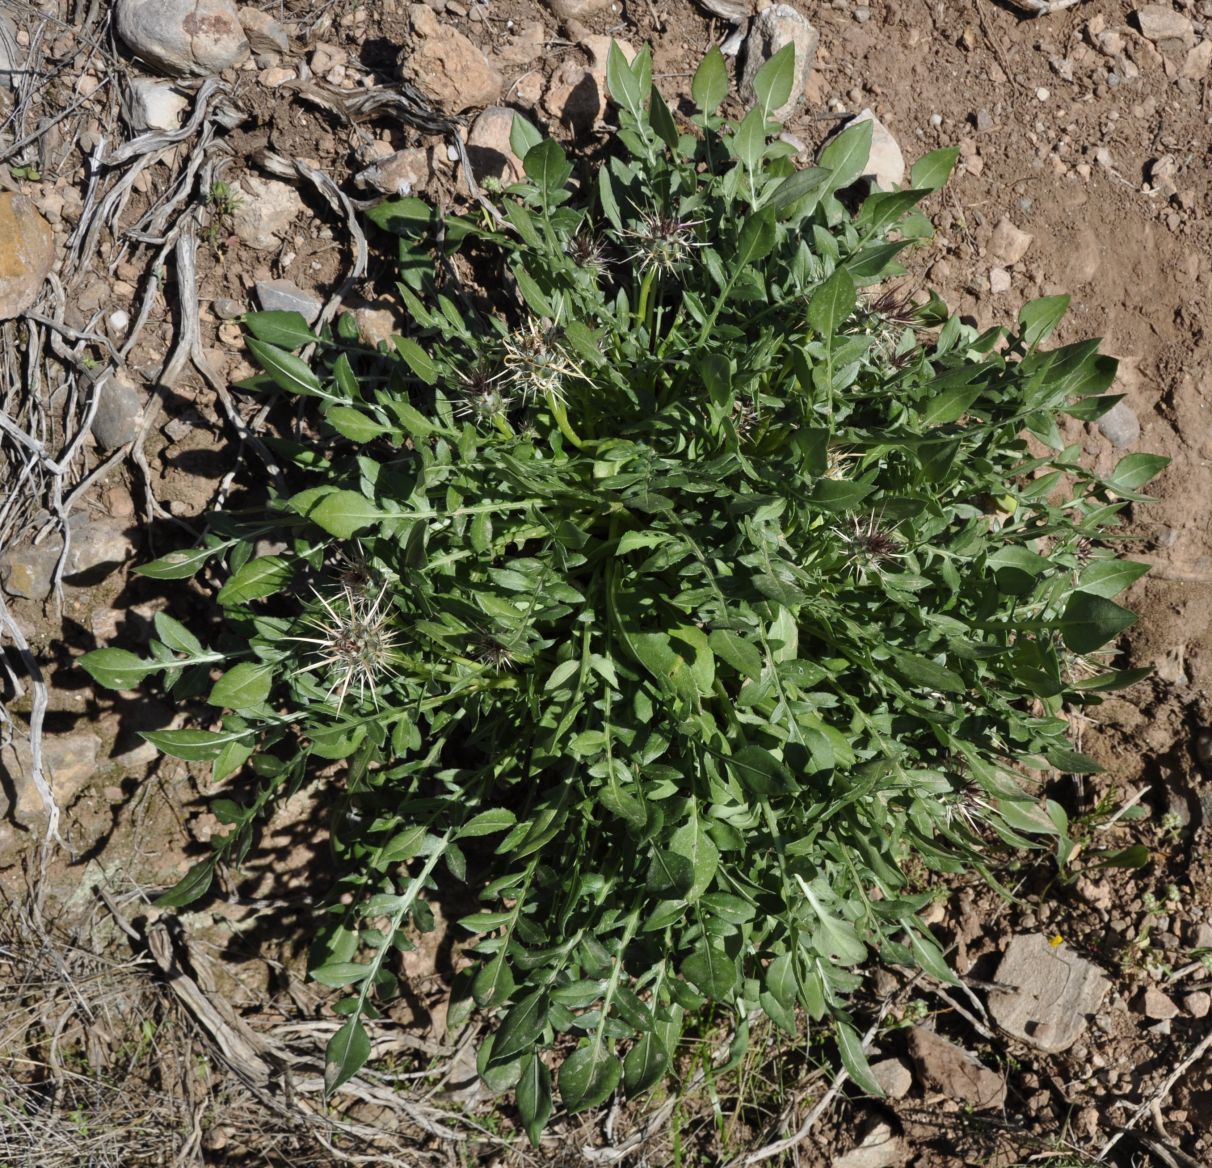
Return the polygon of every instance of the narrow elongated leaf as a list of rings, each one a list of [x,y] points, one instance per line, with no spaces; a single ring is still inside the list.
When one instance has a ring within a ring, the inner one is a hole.
[[[187,579],[195,575],[204,564],[222,549],[217,546],[205,546],[200,548],[171,552],[162,557],[147,564],[136,566],[133,572],[151,578],[165,580]]]
[[[694,881],[685,897],[689,901],[697,900],[711,885],[719,866],[719,852],[697,818],[679,828],[670,839],[670,849],[690,862],[694,875]]]
[[[613,1093],[620,1080],[622,1069],[620,1061],[604,1043],[591,1042],[575,1050],[560,1067],[558,1081],[561,1097],[568,1110],[573,1113],[597,1107]]]
[[[523,164],[526,175],[533,181],[543,194],[545,201],[549,201],[564,186],[572,172],[572,166],[561,146],[553,139],[548,138],[542,141],[527,152],[523,160]]]
[[[911,168],[910,179],[912,187],[919,190],[935,191],[945,185],[955,167],[960,152],[958,147],[946,147],[926,154],[917,160]]]
[[[514,112],[510,132],[510,148],[518,159],[525,159],[530,150],[539,145],[543,140],[540,132],[529,120],[520,114]]]
[[[319,379],[305,362],[293,354],[254,338],[247,338],[246,345],[256,361],[279,387],[287,392],[305,396],[324,396]]]
[[[1054,331],[1067,310],[1070,300],[1069,295],[1055,295],[1037,299],[1024,305],[1020,311],[1019,320],[1024,342],[1028,348],[1035,348]]]
[[[548,1001],[546,990],[537,990],[525,996],[509,1010],[496,1033],[493,1049],[493,1061],[505,1062],[532,1048],[546,1026]]]
[[[786,104],[791,96],[795,73],[795,45],[789,42],[761,65],[753,79],[753,89],[757,104],[764,118],[769,119]]]
[[[122,690],[131,689],[140,684],[146,677],[162,668],[161,663],[145,661],[129,651],[117,648],[105,648],[89,652],[80,658],[79,664],[95,681],[109,689]]]
[[[537,1054],[533,1054],[523,1064],[521,1076],[516,1087],[516,1096],[519,1115],[532,1146],[538,1148],[541,1135],[552,1113],[553,1107],[550,1071]]]
[[[215,862],[213,858],[208,858],[192,866],[185,876],[170,889],[155,900],[156,907],[167,908],[177,908],[184,907],[200,899],[208,893],[213,882]]]
[[[717,45],[712,44],[696,70],[691,85],[691,97],[702,114],[713,115],[728,94],[728,71],[723,55]]]
[[[756,680],[760,677],[762,668],[762,658],[758,649],[737,632],[727,629],[716,629],[709,634],[709,644],[716,657],[724,661],[744,676]]]
[[[399,336],[393,336],[392,341],[398,353],[416,376],[427,385],[435,384],[438,377],[437,369],[432,360],[415,340]]]
[[[628,1052],[623,1061],[623,1082],[626,1093],[630,1096],[641,1094],[656,1084],[664,1074],[669,1062],[669,1056],[663,1044],[655,1032],[650,1030],[644,1033]]]
[[[291,563],[279,556],[264,556],[253,560],[241,567],[221,588],[217,597],[220,605],[243,604],[249,601],[273,595],[279,592],[292,573]]]
[[[873,128],[871,121],[866,120],[850,125],[838,134],[821,150],[818,160],[820,166],[829,169],[832,173],[825,186],[826,191],[833,192],[848,186],[857,180],[865,171],[870,154]]]
[[[1106,598],[1113,598],[1150,570],[1151,564],[1124,560],[1103,559],[1092,561],[1082,571],[1078,580],[1081,591]]]
[[[307,510],[307,517],[331,534],[340,538],[348,538],[386,517],[376,504],[358,492],[343,489],[327,493],[317,502]]]
[[[268,344],[291,350],[318,342],[319,338],[311,329],[302,315],[294,311],[261,311],[244,314],[244,323],[257,339]]]
[[[820,191],[832,173],[829,169],[821,167],[811,167],[797,171],[778,184],[767,199],[765,205],[777,212],[792,207],[813,194]]]
[[[370,1040],[358,1018],[352,1017],[332,1036],[326,1047],[324,1086],[326,1098],[357,1074],[369,1057],[371,1050]]]
[[[885,1098],[885,1092],[875,1079],[858,1033],[849,1022],[837,1020],[836,1029],[840,1056],[844,1067],[852,1080],[862,1091],[876,1098]]]
[[[809,301],[807,316],[809,324],[822,337],[832,339],[839,331],[855,307],[857,300],[857,290],[852,276],[843,268],[837,268],[831,276],[815,289]]]
[[[509,829],[516,823],[516,814],[507,808],[490,808],[476,815],[461,827],[457,834],[457,838],[471,838],[492,834]]]
[[[188,728],[171,730],[142,732],[141,736],[165,754],[186,761],[211,761],[218,758],[225,748],[250,736],[250,731],[211,731]]]

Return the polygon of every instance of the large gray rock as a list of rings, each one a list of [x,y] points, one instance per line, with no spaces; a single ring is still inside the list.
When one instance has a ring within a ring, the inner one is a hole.
[[[130,521],[106,516],[89,516],[75,512],[67,519],[71,537],[63,580],[68,586],[91,587],[109,575],[133,555],[135,548]],[[52,532],[37,545],[30,542],[15,543],[0,553],[0,583],[9,595],[43,601],[50,594],[54,571],[62,550],[62,539],[58,532]]]
[[[162,72],[172,76],[211,76],[244,63],[250,55],[250,47],[233,0],[116,0],[115,15],[119,35],[137,57]]]
[[[993,980],[1004,989],[991,991],[988,1000],[989,1011],[1002,1030],[1049,1054],[1065,1051],[1075,1043],[1087,1026],[1088,1017],[1098,1011],[1111,984],[1100,970],[1064,944],[1054,946],[1041,934],[1014,936],[1006,948]]]
[[[98,404],[91,426],[93,436],[102,451],[108,452],[127,445],[135,440],[142,419],[145,396],[138,391],[133,383],[122,374],[114,374],[101,385]]]
[[[32,307],[40,295],[43,283],[52,269],[55,257],[53,230],[28,197],[10,192],[2,192],[0,196],[0,320],[16,317]]]
[[[753,81],[762,65],[788,44],[795,45],[795,76],[789,101],[772,113],[775,118],[784,119],[792,113],[801,98],[815,62],[820,37],[818,32],[805,16],[789,4],[777,3],[763,11],[755,18],[745,41],[744,58],[739,84],[740,96],[745,103],[752,104],[755,100]]]

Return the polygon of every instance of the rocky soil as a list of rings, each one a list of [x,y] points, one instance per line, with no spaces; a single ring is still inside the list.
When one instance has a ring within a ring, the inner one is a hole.
[[[755,0],[279,0],[262,8],[226,0],[116,0],[110,5],[0,0],[0,649],[0,998],[13,1022],[0,1021],[0,1164],[335,1163],[356,1154],[373,1163],[736,1163],[796,1132],[776,1162],[868,1168],[1029,1162],[1192,1165],[1212,1163],[1212,501],[1212,158],[1212,1],[1083,0],[1043,16],[1012,0]],[[842,1089],[814,1112],[830,1083],[813,1058],[754,1042],[741,1070],[678,1097],[555,1122],[541,1152],[531,1153],[476,1083],[466,1044],[445,1032],[443,999],[452,941],[408,956],[409,994],[378,1032],[384,1074],[415,1077],[367,1080],[327,1119],[317,1096],[318,1053],[336,1024],[321,991],[302,982],[308,904],[324,865],[319,795],[304,790],[284,808],[227,898],[173,922],[147,904],[181,875],[219,825],[205,807],[206,775],[155,755],[137,732],[182,724],[188,712],[144,695],[95,693],[72,660],[98,644],[142,645],[157,611],[204,614],[199,593],[131,575],[134,563],[198,539],[210,510],[257,498],[272,458],[259,437],[287,424],[230,387],[250,373],[238,318],[250,308],[290,308],[321,324],[347,310],[372,342],[402,329],[390,247],[357,214],[379,198],[414,193],[454,208],[518,175],[508,130],[516,112],[585,154],[601,150],[611,119],[603,77],[609,41],[653,47],[655,80],[674,106],[711,43],[733,57],[739,94],[762,58],[792,40],[802,81],[784,117],[803,163],[846,115],[877,120],[872,175],[894,187],[917,155],[955,143],[962,157],[953,183],[927,207],[938,234],[911,262],[910,290],[932,289],[983,325],[1011,320],[1028,298],[1070,292],[1061,342],[1096,335],[1119,360],[1122,403],[1097,423],[1068,432],[1100,469],[1133,450],[1170,455],[1154,504],[1134,510],[1123,530],[1124,553],[1154,566],[1128,600],[1142,615],[1121,656],[1156,673],[1074,725],[1075,740],[1107,768],[1095,778],[1058,777],[1047,793],[1067,809],[1083,848],[1063,873],[1045,856],[1003,874],[1012,903],[973,881],[939,889],[933,925],[963,980],[959,987],[880,973],[864,997],[870,1018],[885,1016],[872,1058],[888,1099],[877,1104]],[[52,793],[64,845],[41,850]],[[1136,846],[1133,869],[1090,857]]]

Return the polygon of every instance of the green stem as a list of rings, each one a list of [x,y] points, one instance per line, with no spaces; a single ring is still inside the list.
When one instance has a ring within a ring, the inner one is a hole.
[[[564,404],[550,391],[544,394],[548,405],[562,435],[578,449],[583,449],[584,443],[571,427]]]

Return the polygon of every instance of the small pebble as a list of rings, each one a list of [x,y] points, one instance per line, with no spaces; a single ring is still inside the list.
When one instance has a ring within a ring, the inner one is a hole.
[[[935,113],[930,116],[930,124],[935,127],[941,126],[943,122],[943,118],[941,114]]]
[[[216,315],[223,320],[231,320],[241,317],[245,311],[245,307],[240,301],[227,297],[215,298],[211,305]]]
[[[108,322],[111,330],[117,333],[124,333],[130,323],[130,318],[128,313],[124,310],[119,309],[111,313],[108,318]]]
[[[1040,87],[1036,89],[1036,98],[1041,102],[1045,102],[1049,100],[1050,92],[1047,87]]]

